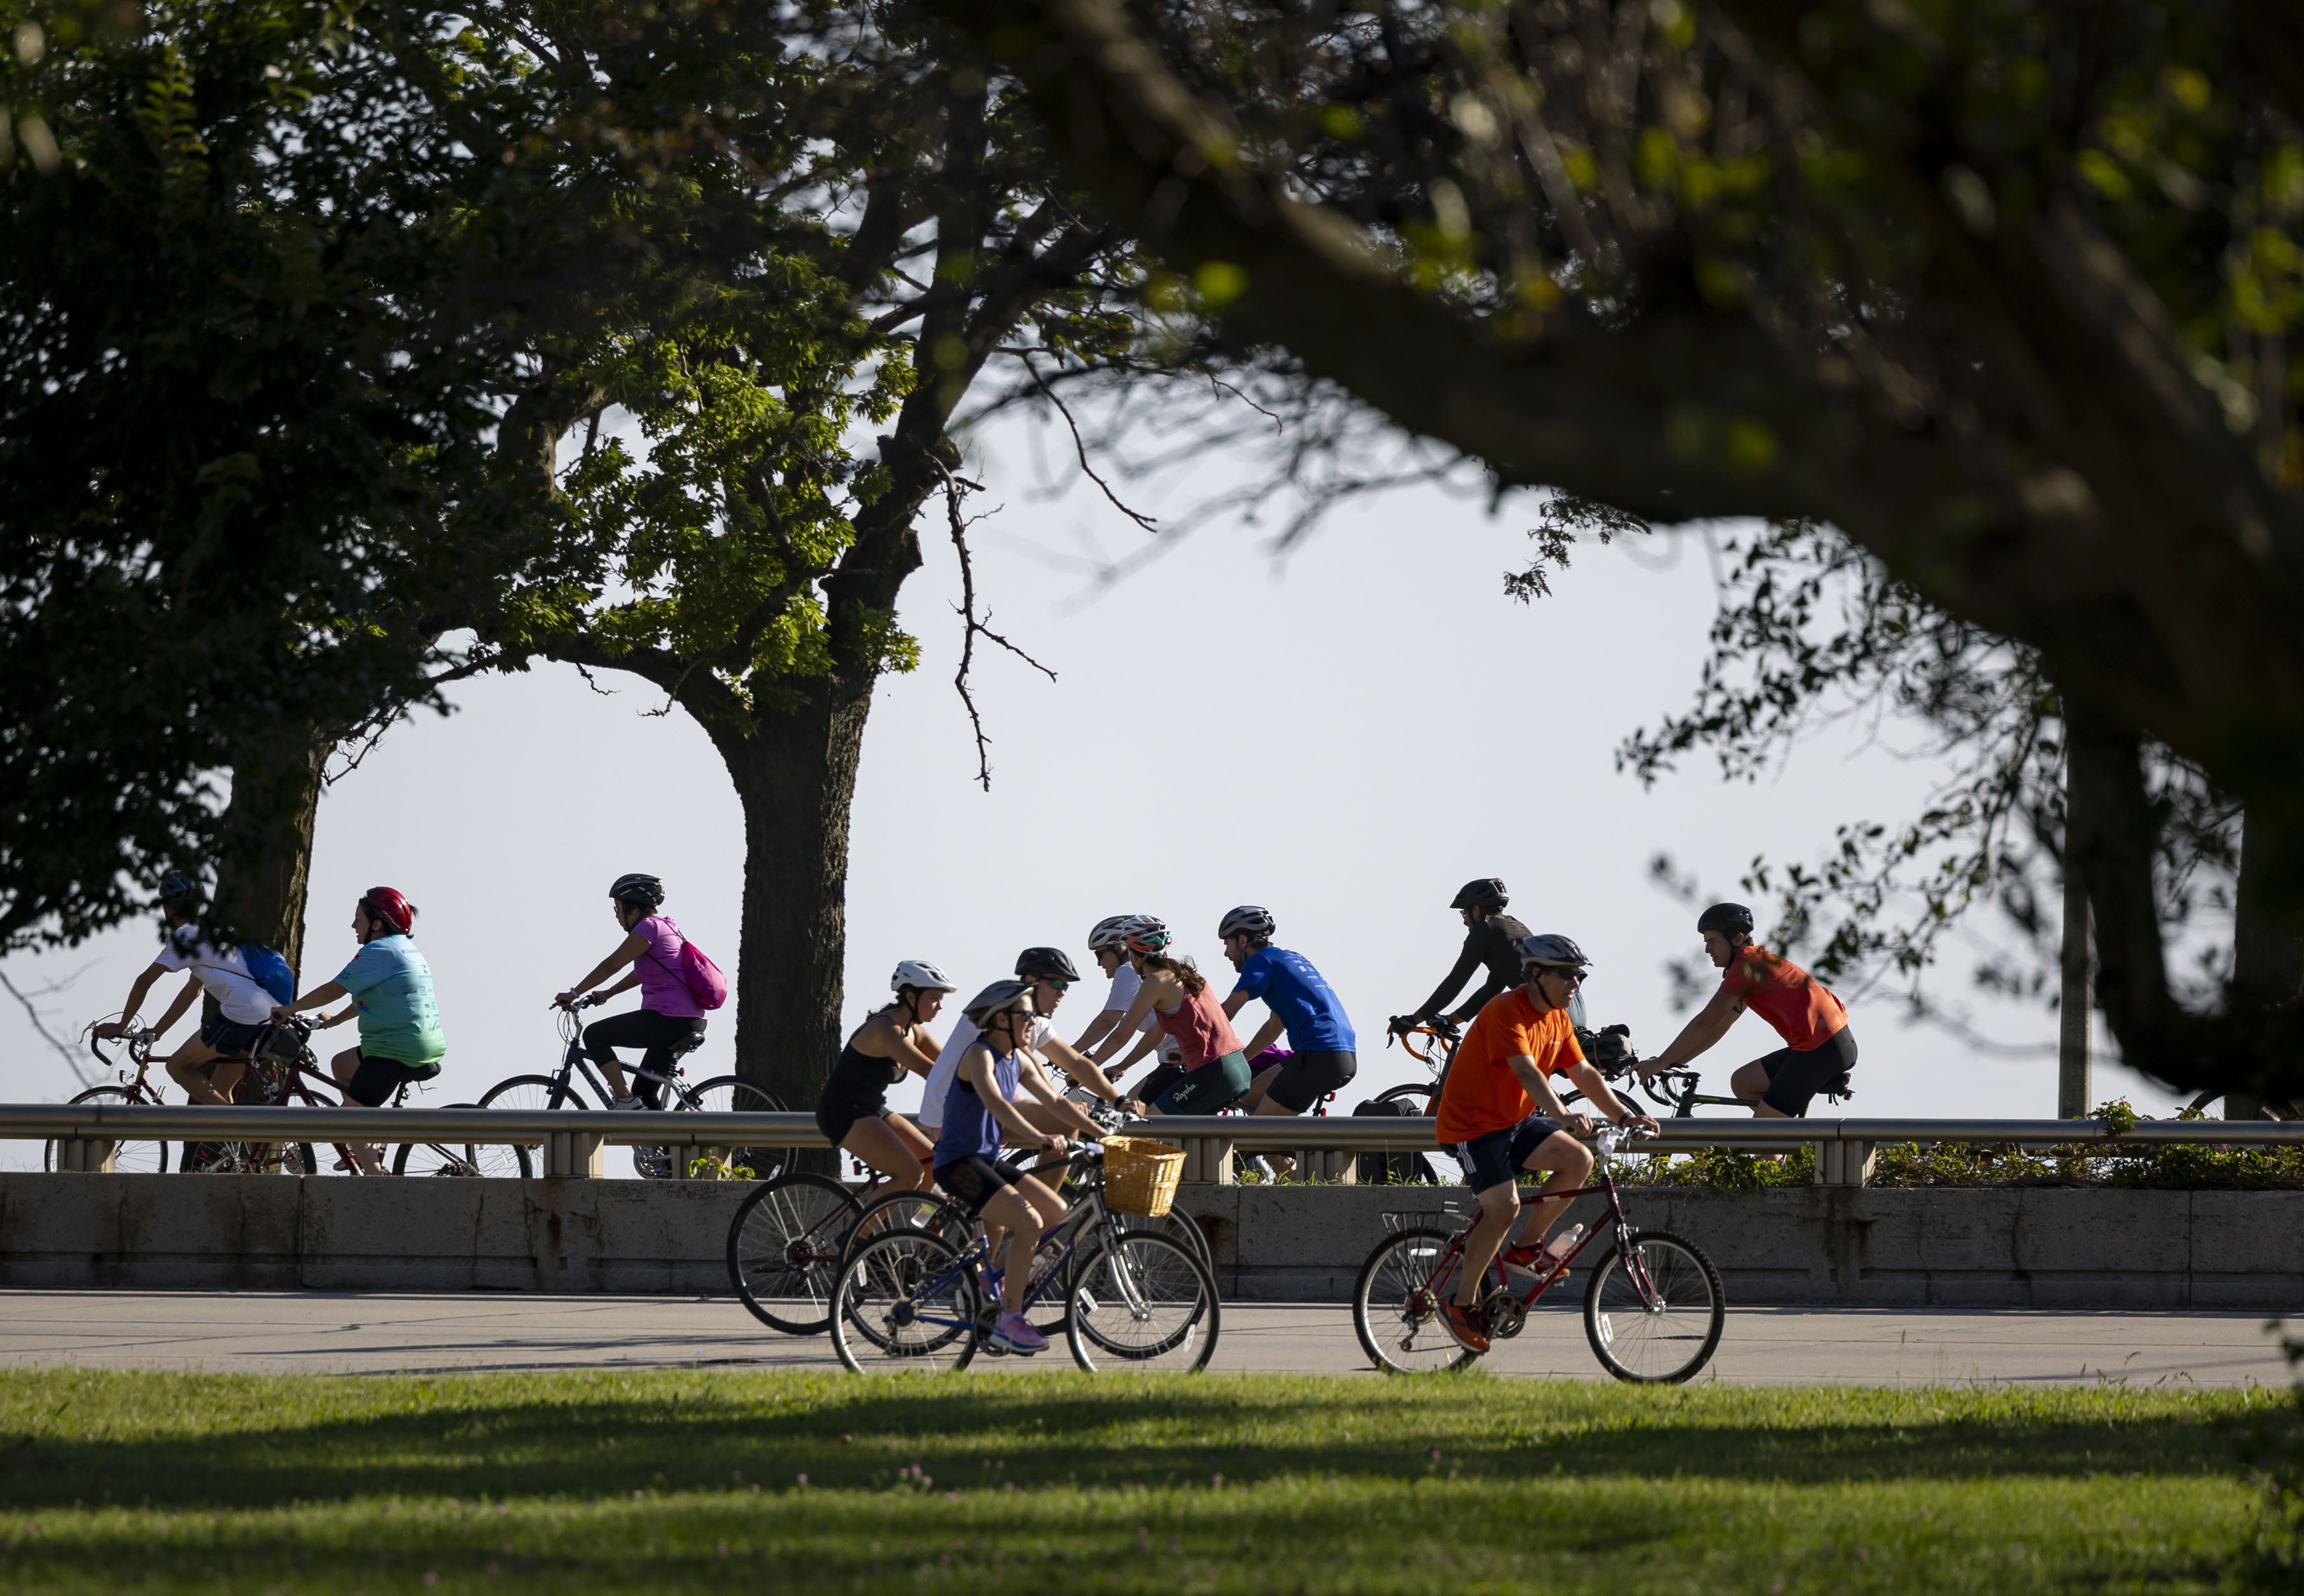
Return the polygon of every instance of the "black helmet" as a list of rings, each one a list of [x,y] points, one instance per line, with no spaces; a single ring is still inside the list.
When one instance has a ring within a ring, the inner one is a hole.
[[[197,882],[181,871],[170,870],[158,883],[158,895],[164,900],[191,899],[199,897],[199,888]]]
[[[1081,979],[1074,964],[1061,949],[1037,945],[1022,951],[1016,961],[1015,974],[1018,978],[1052,977],[1070,983],[1075,983]]]
[[[1243,934],[1257,942],[1268,943],[1276,932],[1276,922],[1269,910],[1259,906],[1243,905],[1231,909],[1220,921],[1218,931],[1220,941],[1236,934]]]
[[[1507,890],[1503,881],[1496,878],[1482,878],[1466,883],[1456,895],[1450,906],[1453,910],[1478,908],[1492,912],[1502,909],[1507,906],[1509,900]]]
[[[1022,980],[1011,979],[995,982],[981,991],[966,1005],[963,1011],[967,1018],[980,1030],[985,1029],[993,1015],[1029,999],[1032,984]]]
[[[610,893],[612,899],[620,902],[637,902],[652,909],[662,906],[666,895],[661,879],[650,874],[634,873],[619,876],[612,885]]]
[[[1554,933],[1546,933],[1520,938],[1514,945],[1523,965],[1534,963],[1582,969],[1592,962],[1571,938]]]
[[[1717,932],[1726,935],[1741,933],[1749,935],[1755,930],[1755,916],[1749,907],[1734,903],[1718,903],[1706,909],[1698,918],[1697,926],[1698,933]]]

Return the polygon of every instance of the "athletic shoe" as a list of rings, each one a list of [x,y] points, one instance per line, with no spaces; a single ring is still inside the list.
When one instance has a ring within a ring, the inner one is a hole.
[[[1443,1305],[1441,1318],[1446,1328],[1458,1342],[1475,1354],[1484,1354],[1490,1350],[1490,1341],[1480,1321],[1484,1316],[1476,1305],[1469,1308],[1451,1299]]]
[[[995,1350],[1029,1355],[1046,1348],[1049,1345],[1046,1338],[1034,1328],[1021,1313],[1004,1313],[996,1322],[989,1339],[991,1345]]]
[[[612,1111],[640,1110],[644,1106],[641,1100],[635,1095],[626,1095],[615,1099],[611,1105]]]

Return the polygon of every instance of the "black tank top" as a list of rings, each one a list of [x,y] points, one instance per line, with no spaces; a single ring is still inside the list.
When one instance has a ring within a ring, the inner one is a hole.
[[[884,1105],[887,1090],[901,1079],[904,1068],[896,1060],[863,1054],[851,1043],[844,1045],[821,1095],[821,1103],[855,1107],[876,1111]]]

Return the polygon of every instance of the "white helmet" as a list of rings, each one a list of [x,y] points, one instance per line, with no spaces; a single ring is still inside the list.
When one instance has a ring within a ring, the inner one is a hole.
[[[1119,915],[1106,917],[1097,923],[1088,934],[1088,946],[1091,952],[1108,950],[1124,951],[1125,934],[1130,925],[1141,916],[1134,915]]]
[[[891,979],[891,990],[900,992],[908,987],[922,991],[958,991],[957,987],[938,967],[925,960],[906,959],[898,964]]]

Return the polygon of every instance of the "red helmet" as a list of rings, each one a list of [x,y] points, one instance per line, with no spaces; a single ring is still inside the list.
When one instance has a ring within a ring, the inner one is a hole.
[[[374,917],[385,923],[400,934],[411,933],[417,909],[399,891],[390,887],[373,887],[362,897],[361,905]]]

